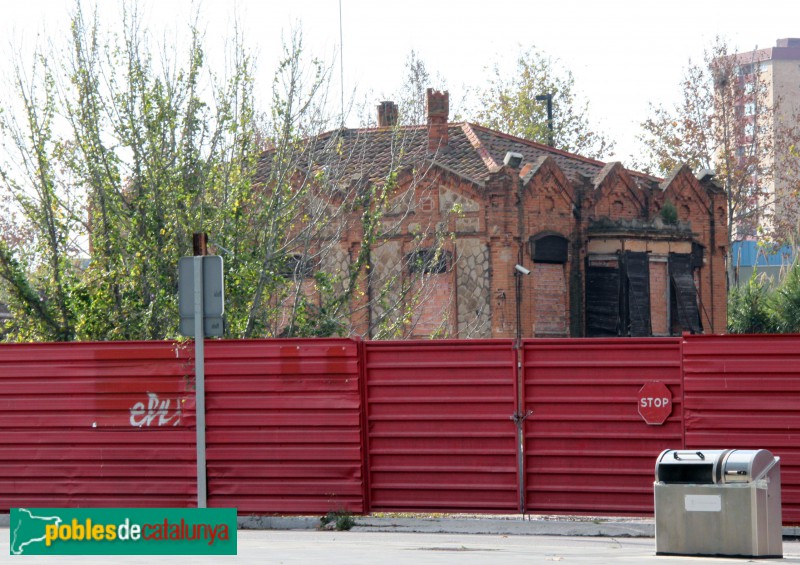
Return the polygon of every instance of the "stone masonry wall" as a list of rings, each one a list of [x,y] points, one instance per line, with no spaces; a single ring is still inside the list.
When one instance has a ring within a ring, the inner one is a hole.
[[[458,299],[457,309],[458,315],[458,338],[492,338],[490,306],[489,253],[485,242],[477,238],[465,238],[457,240],[456,281],[456,292]]]

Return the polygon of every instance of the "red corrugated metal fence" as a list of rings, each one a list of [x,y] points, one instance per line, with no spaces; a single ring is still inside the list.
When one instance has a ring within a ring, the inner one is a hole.
[[[195,431],[186,426],[187,410],[193,410],[193,400],[187,402],[187,383],[192,373],[187,352],[168,342],[118,342],[114,343],[90,343],[7,345],[0,346],[0,512],[19,506],[48,507],[187,507],[196,503]]]
[[[369,478],[371,507],[375,511],[515,512],[518,507],[518,477],[515,427],[511,419],[516,409],[516,387],[515,354],[510,341],[456,341],[390,342],[365,342],[366,357]]]
[[[657,453],[666,448],[766,448],[782,458],[784,523],[800,524],[800,335],[783,336],[687,336],[681,339],[526,339],[518,352],[511,340],[364,342],[345,339],[210,341],[206,343],[207,470],[209,506],[238,508],[241,513],[269,514],[390,511],[519,512],[520,497],[519,442],[515,420],[530,411],[522,426],[525,511],[536,513],[651,514],[653,470]],[[19,506],[123,506],[178,507],[196,504],[193,345],[165,342],[0,345],[0,512]],[[665,383],[672,396],[672,412],[663,425],[647,425],[638,412],[638,391],[648,382]]]
[[[713,448],[768,449],[781,458],[782,503],[784,523],[800,524],[800,335],[739,336],[687,336],[684,342],[685,432],[687,448]]]
[[[651,514],[653,510],[653,483],[655,459],[663,449],[682,447],[682,423],[680,342],[676,339],[544,339],[525,341],[522,353],[524,376],[524,411],[531,411],[525,422],[526,488],[526,509],[533,513]],[[653,381],[663,382],[671,391],[674,404],[672,414],[663,425],[649,426],[638,413],[638,393],[644,384]]]
[[[206,397],[208,505],[216,507],[237,507],[240,513],[278,514],[324,514],[330,511],[365,512],[361,414],[361,397],[357,342],[343,339],[294,340],[210,341],[206,343]]]

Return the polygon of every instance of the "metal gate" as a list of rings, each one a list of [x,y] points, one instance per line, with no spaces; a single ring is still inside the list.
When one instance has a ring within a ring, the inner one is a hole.
[[[511,340],[365,342],[366,398],[370,503],[372,511],[518,512],[518,472],[515,427],[511,417],[515,412],[517,393],[514,349]]]
[[[525,421],[525,510],[532,513],[653,514],[653,467],[656,457],[663,449],[683,447],[683,415],[681,381],[680,339],[637,339],[542,339],[525,341],[521,351],[524,388],[521,411],[529,415]],[[647,382],[660,382],[668,385],[674,404],[671,414],[663,425],[648,425],[638,412],[639,392]]]

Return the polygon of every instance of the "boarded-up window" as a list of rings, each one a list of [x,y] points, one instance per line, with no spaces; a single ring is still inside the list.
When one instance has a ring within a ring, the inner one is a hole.
[[[651,322],[650,287],[650,270],[648,254],[643,252],[626,252],[618,255],[619,261],[606,261],[600,266],[597,259],[587,265],[586,294],[586,312],[587,336],[594,337],[625,336],[643,337],[652,335]]]
[[[672,253],[669,256],[669,271],[671,291],[670,295],[672,326],[672,332],[678,334],[684,331],[695,334],[703,332],[697,301],[697,293],[692,270],[692,255]]]
[[[629,331],[625,332],[632,337],[644,337],[651,336],[649,266],[649,258],[647,253],[641,252],[625,252],[624,257],[624,270],[626,278],[627,312],[627,326]]]
[[[567,262],[568,258],[568,240],[560,235],[549,232],[545,232],[531,237],[529,241],[532,260],[537,263],[552,263],[563,264]]]
[[[414,281],[411,291],[408,296],[413,313],[411,321],[411,337],[418,338],[426,338],[435,337],[444,338],[453,336],[453,283],[451,274],[435,274],[431,276],[421,277]]]
[[[538,337],[557,336],[566,336],[567,313],[565,271],[564,266],[560,264],[542,264],[536,263],[533,272],[535,298],[534,315],[534,335]]]
[[[664,336],[669,334],[669,283],[667,269],[667,261],[663,257],[650,262],[650,284],[651,328],[654,335]]]
[[[620,276],[619,269],[615,267],[588,265],[586,271],[586,334],[590,337],[609,337],[618,336],[620,332]]]

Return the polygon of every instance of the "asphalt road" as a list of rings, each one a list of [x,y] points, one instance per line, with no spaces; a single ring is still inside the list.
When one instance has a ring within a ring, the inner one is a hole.
[[[311,530],[239,530],[238,535],[238,556],[192,556],[182,557],[124,556],[103,557],[79,556],[9,556],[9,529],[3,526],[0,530],[0,563],[49,564],[108,564],[110,559],[119,564],[168,564],[172,565],[217,564],[292,564],[296,563],[399,564],[506,564],[516,562],[537,563],[591,564],[595,565],[628,563],[635,564],[650,563],[667,564],[719,565],[742,563],[800,564],[800,541],[784,541],[784,559],[737,559],[670,556],[655,556],[653,538],[590,537],[511,535],[409,533],[363,532],[326,532]]]

